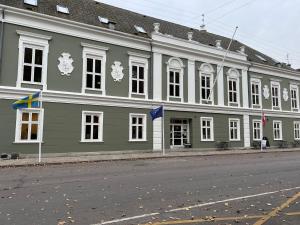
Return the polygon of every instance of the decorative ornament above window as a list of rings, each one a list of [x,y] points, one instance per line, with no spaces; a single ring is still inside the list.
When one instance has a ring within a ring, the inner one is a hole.
[[[264,85],[263,91],[263,95],[265,99],[269,99],[270,95],[269,87],[266,85]]]
[[[121,82],[122,78],[123,80],[124,75],[123,70],[123,66],[121,66],[121,62],[117,61],[116,62],[115,60],[114,65],[111,66],[112,70],[111,75],[114,80],[114,81],[119,82]]]
[[[63,75],[70,76],[74,69],[74,66],[71,64],[75,61],[70,57],[72,56],[68,53],[62,53],[60,57],[58,58],[59,64],[58,63],[58,68],[61,73],[61,75]]]
[[[283,97],[284,101],[288,101],[289,98],[288,93],[288,92],[287,88],[284,88],[283,91]]]

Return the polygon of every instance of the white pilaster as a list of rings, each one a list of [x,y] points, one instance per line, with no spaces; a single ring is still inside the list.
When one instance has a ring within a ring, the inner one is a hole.
[[[162,54],[158,53],[153,53],[153,100],[158,100],[158,101],[162,100]]]
[[[188,102],[193,104],[194,102],[195,104],[195,61],[191,60],[188,60]]]
[[[153,121],[153,151],[160,151],[162,148],[162,118],[158,118]]]
[[[242,98],[243,103],[243,107],[245,108],[249,108],[249,96],[248,92],[249,94],[248,83],[248,77],[247,70],[242,70],[242,92],[243,100]]]
[[[243,120],[244,136],[244,146],[245,148],[249,148],[250,146],[250,120],[249,115],[243,115]]]
[[[217,68],[217,72],[219,72],[217,79],[217,84],[218,100],[218,105],[220,106],[224,106],[224,78],[223,67],[220,65],[218,65]]]

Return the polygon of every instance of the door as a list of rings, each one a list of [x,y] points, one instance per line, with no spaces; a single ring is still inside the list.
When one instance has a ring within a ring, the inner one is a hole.
[[[190,141],[189,127],[189,123],[188,120],[184,119],[171,119],[170,124],[170,147],[173,148],[183,148],[185,144],[189,143]]]

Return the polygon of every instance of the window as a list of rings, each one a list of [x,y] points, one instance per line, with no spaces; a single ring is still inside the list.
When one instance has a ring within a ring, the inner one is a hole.
[[[271,82],[271,88],[272,104],[272,109],[280,110],[279,109],[281,108],[280,93],[280,84],[277,82]]]
[[[229,78],[228,83],[228,95],[229,103],[233,103],[238,104],[238,93],[237,80],[232,78]]]
[[[21,31],[16,31],[20,35],[19,44],[19,55],[18,72],[17,87],[21,87],[22,84],[27,84],[42,85],[46,90],[47,70],[48,52],[49,46],[48,41],[52,38],[47,36]]]
[[[204,104],[212,104],[213,102],[213,75],[214,71],[213,67],[209,64],[207,63],[203,63],[200,67],[200,102]]]
[[[24,3],[29,5],[36,6],[37,6],[37,0],[24,0]]]
[[[239,141],[240,139],[240,120],[238,119],[229,119],[229,140],[232,141]]]
[[[296,85],[291,85],[290,87],[291,105],[291,109],[294,111],[298,111],[299,107],[299,101],[298,86]]]
[[[173,100],[177,101],[178,100],[183,101],[183,70],[184,66],[181,60],[181,59],[173,57],[168,60],[167,65],[168,83],[167,90],[168,96],[168,100]]]
[[[20,108],[17,112],[16,129],[15,142],[36,143],[40,141],[41,139],[40,129],[42,129],[42,111],[39,109],[24,109],[20,110]]]
[[[82,128],[81,141],[84,142],[102,142],[103,140],[103,112],[95,112],[83,111],[82,114]]]
[[[273,134],[274,140],[282,140],[282,122],[280,121],[273,121]]]
[[[109,19],[104,17],[98,16],[98,18],[101,23],[108,24],[109,23]]]
[[[252,105],[253,107],[258,106],[260,107],[261,105],[261,81],[258,79],[251,79],[251,97]]]
[[[145,29],[143,27],[135,25],[136,26],[134,26],[137,32],[142,33],[146,33]]]
[[[130,114],[129,119],[130,120],[129,127],[130,125],[129,134],[129,141],[146,141],[146,118],[147,118],[146,114]]]
[[[294,121],[294,139],[296,140],[300,140],[300,121]]]
[[[57,12],[59,12],[65,14],[69,14],[69,10],[66,6],[58,5],[57,5],[56,9],[57,7]]]
[[[130,77],[129,82],[129,94],[131,97],[135,95],[140,95],[146,98],[148,97],[148,56],[141,57],[143,56],[141,55],[140,57],[134,56],[133,57],[134,53],[128,53],[131,54],[129,60],[130,74],[129,72]]]
[[[253,140],[260,141],[262,138],[262,131],[261,133],[262,124],[261,120],[253,120]]]
[[[214,139],[213,122],[213,118],[211,117],[202,117],[200,118],[201,128],[201,140],[204,141],[213,141]]]
[[[88,91],[97,91],[105,95],[105,82],[106,52],[105,52],[107,49],[98,46],[94,46],[82,43],[82,46],[84,46],[83,51],[83,78],[82,92],[84,93]]]

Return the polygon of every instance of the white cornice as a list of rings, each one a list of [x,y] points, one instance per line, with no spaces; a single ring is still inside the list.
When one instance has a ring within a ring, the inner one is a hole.
[[[30,37],[41,39],[48,40],[48,41],[52,39],[52,36],[43,35],[30,32],[20,30],[16,30],[16,33],[19,35]]]
[[[81,46],[83,47],[99,50],[103,51],[107,51],[110,49],[107,47],[100,46],[98,45],[94,45],[82,42],[81,41]]]
[[[43,92],[43,102],[55,103],[74,104],[87,105],[110,106],[127,108],[131,108],[152,109],[155,105],[159,106],[163,103],[166,110],[174,111],[197,112],[201,112],[221,114],[244,115],[261,116],[261,109],[243,108],[224,106],[218,106],[194,104],[189,103],[160,101],[148,100],[137,99],[121,97],[107,96],[103,96],[92,94],[87,94],[70,92],[54,91],[47,90]],[[23,89],[14,87],[10,87],[0,86],[0,100],[3,99],[14,101],[15,100],[38,91],[37,89]],[[264,109],[266,116],[282,117],[295,118],[300,118],[300,112],[280,111]]]
[[[150,55],[142,54],[130,51],[128,51],[128,55],[131,56],[137,57],[140,58],[144,58],[149,59],[151,56]]]

